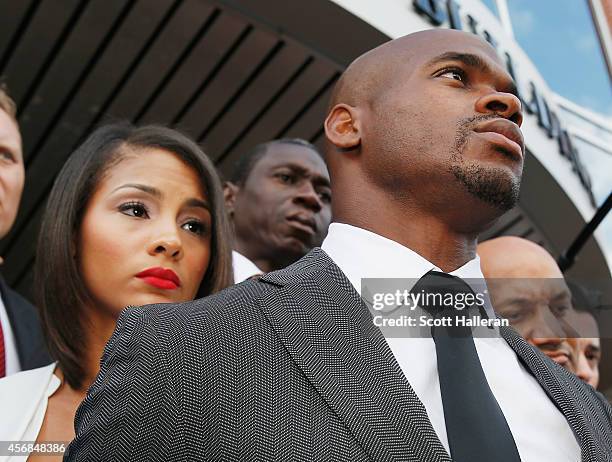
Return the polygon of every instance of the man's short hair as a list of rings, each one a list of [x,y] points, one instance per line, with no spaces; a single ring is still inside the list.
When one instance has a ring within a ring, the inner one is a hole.
[[[282,144],[295,145],[305,147],[312,150],[322,157],[321,154],[313,144],[303,139],[297,138],[283,138],[259,144],[239,158],[236,163],[230,177],[230,181],[235,184],[240,186],[244,185],[254,167],[268,151],[271,146]]]
[[[13,99],[9,96],[6,84],[0,82],[0,109],[4,110],[13,120],[17,121],[17,108],[15,103]]]

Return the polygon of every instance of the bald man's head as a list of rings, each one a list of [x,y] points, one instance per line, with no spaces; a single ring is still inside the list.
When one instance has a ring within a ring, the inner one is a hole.
[[[542,349],[554,359],[563,364],[568,362],[571,350],[564,339],[573,331],[568,321],[568,316],[573,309],[571,303],[571,294],[554,259],[544,248],[526,239],[515,237],[501,237],[478,244],[477,252],[480,257],[482,270],[486,279],[495,311],[509,320],[512,326],[529,341]]]
[[[376,195],[368,193],[373,189],[404,206],[418,206],[450,221],[464,218],[451,203],[463,205],[469,211],[466,218],[489,223],[516,202],[522,169],[524,145],[519,128],[522,117],[514,83],[495,51],[490,45],[476,35],[454,30],[434,29],[415,33],[386,43],[357,58],[346,70],[339,80],[333,92],[325,128],[328,141],[327,159],[335,190],[334,215],[345,215],[345,208],[354,213],[359,207],[354,203]],[[503,132],[506,136],[488,136],[487,132]]]
[[[346,69],[336,84],[330,100],[330,109],[338,103],[344,103],[353,105],[374,103],[380,94],[390,87],[394,79],[412,73],[422,60],[421,50],[425,46],[431,46],[434,41],[442,47],[449,46],[453,40],[472,41],[483,47],[492,59],[498,60],[495,50],[485,41],[476,35],[450,29],[431,29],[413,33],[397,39],[388,41],[356,58]]]
[[[563,276],[555,260],[543,247],[527,239],[511,236],[503,236],[480,243],[477,249],[481,262],[481,267],[485,278],[554,278],[563,279]]]

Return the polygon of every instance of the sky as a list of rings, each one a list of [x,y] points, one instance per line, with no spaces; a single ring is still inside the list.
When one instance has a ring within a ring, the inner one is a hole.
[[[507,0],[515,38],[537,67],[551,89],[570,100],[607,117],[612,119],[612,86],[589,10],[587,0]],[[482,0],[491,7],[495,0]]]

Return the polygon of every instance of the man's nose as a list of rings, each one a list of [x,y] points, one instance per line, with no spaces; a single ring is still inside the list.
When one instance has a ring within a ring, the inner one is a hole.
[[[321,199],[318,194],[314,186],[309,182],[305,182],[299,186],[294,197],[294,202],[303,205],[308,208],[314,211],[315,213],[320,211],[323,206]]]
[[[551,311],[548,307],[544,308],[539,308],[539,314],[536,319],[535,326],[533,330],[533,338],[548,338],[546,339],[558,338],[560,342],[566,338],[566,334],[560,321]]]
[[[514,94],[503,92],[494,91],[479,98],[476,103],[476,110],[484,114],[494,113],[515,123],[520,127],[522,124],[523,118],[521,101]]]
[[[574,360],[575,373],[582,381],[588,382],[591,380],[593,372],[585,356],[582,352],[578,352],[575,357]]]

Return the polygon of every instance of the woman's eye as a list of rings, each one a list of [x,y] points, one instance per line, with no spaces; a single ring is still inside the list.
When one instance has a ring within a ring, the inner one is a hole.
[[[148,212],[144,204],[137,202],[130,202],[123,204],[119,207],[120,212],[126,215],[138,218],[149,218]]]
[[[190,221],[182,225],[182,228],[192,233],[200,236],[205,234],[206,230],[206,228],[203,223],[202,223],[198,221]]]
[[[12,162],[14,161],[14,157],[12,154],[12,153],[7,150],[0,150],[0,160],[8,162]]]

